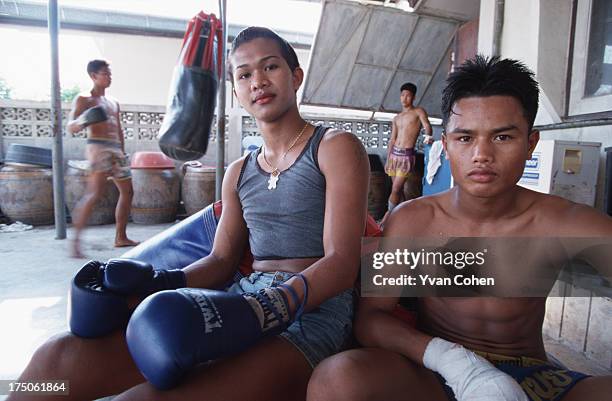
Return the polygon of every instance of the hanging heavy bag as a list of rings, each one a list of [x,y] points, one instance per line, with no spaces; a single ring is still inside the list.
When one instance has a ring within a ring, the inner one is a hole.
[[[201,12],[190,20],[184,38],[178,64],[174,70],[166,112],[159,134],[159,145],[162,152],[173,159],[185,161],[198,159],[206,153],[215,108],[218,83],[221,75],[222,45],[223,38],[221,21],[213,14],[209,15]]]

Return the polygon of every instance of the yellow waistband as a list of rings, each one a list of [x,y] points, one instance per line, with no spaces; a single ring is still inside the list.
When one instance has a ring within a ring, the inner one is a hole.
[[[499,363],[511,364],[517,366],[526,367],[544,365],[549,365],[550,363],[546,361],[539,359],[530,357],[518,356],[510,356],[493,353],[478,351],[473,351],[489,361],[494,364]]]

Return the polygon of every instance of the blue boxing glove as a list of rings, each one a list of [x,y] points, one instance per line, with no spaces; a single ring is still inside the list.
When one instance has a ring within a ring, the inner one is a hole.
[[[234,294],[218,291],[193,288],[159,292],[147,298],[137,307],[128,324],[126,339],[131,355],[144,377],[158,389],[169,389],[177,385],[183,376],[197,364],[228,356],[244,351],[265,337],[281,333],[296,319],[301,315],[307,300],[307,283],[302,275],[298,275],[303,281],[305,289],[304,300],[300,303],[296,292],[291,287],[281,284],[291,295],[296,305],[301,304],[294,316],[290,314],[286,294],[279,288],[265,288],[256,293]]]
[[[126,297],[122,295],[108,291],[103,288],[100,270],[103,264],[96,261],[90,261],[77,272],[71,283],[68,306],[68,318],[70,331],[79,337],[92,338],[105,336],[118,329],[125,327],[129,319],[130,313]]]
[[[154,292],[166,289],[185,287],[185,274],[180,270],[154,271],[150,264],[128,259],[111,259],[106,264],[95,261],[90,261],[79,270],[73,279],[71,285],[69,303],[69,326],[72,333],[80,337],[89,338],[101,337],[107,335],[116,330],[125,328],[129,319],[131,312],[128,302],[128,296],[144,297]]]
[[[167,270],[154,270],[151,264],[132,259],[115,258],[110,260],[102,266],[103,286],[111,291],[126,295],[133,295],[145,297],[151,294],[163,290],[181,288],[186,286],[186,279],[185,274],[181,269]]]

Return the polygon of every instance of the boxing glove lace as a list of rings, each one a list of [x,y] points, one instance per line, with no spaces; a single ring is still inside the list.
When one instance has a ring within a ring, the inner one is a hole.
[[[80,337],[89,338],[101,337],[107,335],[116,330],[124,328],[127,324],[131,313],[127,298],[129,296],[137,296],[142,298],[150,294],[161,290],[185,287],[185,274],[180,270],[165,270],[155,271],[150,264],[129,259],[112,259],[105,263],[90,261],[80,269],[72,280],[68,304],[69,326],[72,333]]]
[[[255,293],[235,294],[218,291],[192,288],[158,292],[145,299],[136,309],[129,322],[126,335],[129,350],[136,364],[146,379],[159,389],[168,389],[176,386],[183,376],[197,364],[232,355],[244,351],[263,338],[280,333],[286,329],[292,322],[300,317],[307,299],[307,289],[300,304],[296,291],[288,286],[284,286],[292,297],[296,305],[300,305],[295,314],[291,315],[285,293],[279,288],[269,287]],[[306,289],[308,285],[301,275],[303,282]]]

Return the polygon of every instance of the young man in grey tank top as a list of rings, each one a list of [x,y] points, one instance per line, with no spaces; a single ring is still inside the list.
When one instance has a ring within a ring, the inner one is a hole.
[[[38,378],[70,380],[70,397],[61,399],[89,399],[121,393],[115,400],[199,399],[216,400],[305,400],[308,381],[314,366],[324,358],[341,350],[348,342],[352,329],[352,290],[359,269],[361,237],[365,228],[369,171],[367,153],[358,138],[350,133],[332,130],[320,134],[318,146],[311,146],[315,129],[300,116],[295,95],[305,76],[289,43],[268,29],[251,27],[241,32],[234,41],[229,61],[234,92],[240,103],[256,120],[265,144],[252,161],[261,179],[259,186],[249,184],[250,192],[239,188],[239,179],[244,168],[245,177],[251,173],[243,157],[228,167],[222,190],[223,209],[211,254],[185,268],[187,288],[219,288],[230,280],[250,239],[253,254],[265,256],[253,264],[254,273],[229,289],[237,293],[255,291],[285,282],[298,297],[292,298],[289,290],[277,287],[287,295],[289,315],[294,315],[298,306],[303,306],[305,313],[279,336],[268,336],[244,352],[196,367],[180,385],[168,391],[158,391],[141,376],[127,349],[124,333],[118,332],[100,339],[84,340],[68,333],[50,340],[38,350],[20,379],[25,380]],[[310,223],[323,222],[308,235],[317,236],[317,241],[278,237],[276,247],[268,247],[250,238],[250,230],[261,232],[287,220],[288,215],[306,234]],[[268,220],[257,219],[265,212],[256,208],[251,218],[245,205],[258,206],[253,195],[265,194],[268,200],[290,206],[279,215],[270,215]],[[293,174],[300,171],[313,180],[313,187],[292,186]],[[322,209],[319,216],[297,210],[300,200]],[[306,248],[297,246],[295,253],[286,253],[298,240],[309,244]],[[302,274],[308,285],[308,297],[301,280],[293,274]],[[283,199],[283,186],[293,188],[287,195],[294,199]],[[299,157],[310,149],[310,158]],[[307,158],[314,165],[305,166]]]

